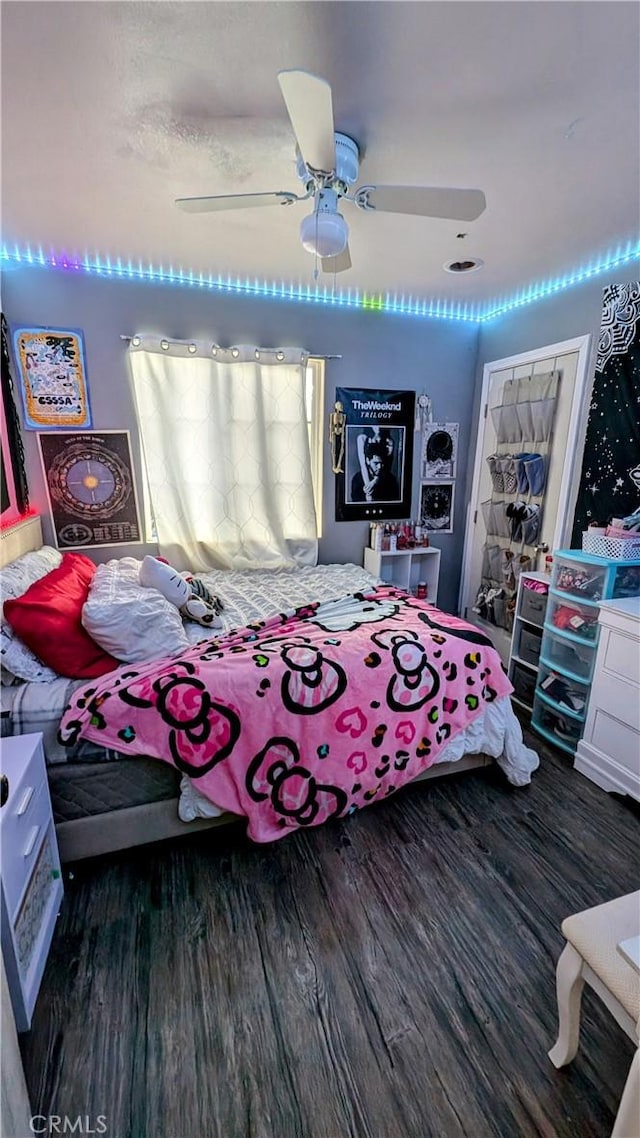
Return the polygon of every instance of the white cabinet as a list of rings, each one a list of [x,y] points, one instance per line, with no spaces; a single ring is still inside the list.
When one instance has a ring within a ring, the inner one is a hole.
[[[519,577],[508,667],[508,675],[514,687],[513,701],[528,712],[532,712],[539,662],[543,627],[548,599],[549,575],[532,571],[521,573]]]
[[[63,892],[62,879],[47,779],[41,734],[3,738],[0,759],[3,788],[0,816],[2,953],[18,1032],[28,1030],[46,961]]]
[[[600,602],[599,620],[600,632],[583,736],[578,743],[574,763],[576,769],[606,790],[629,795],[640,801],[640,596],[628,599]]]
[[[393,551],[377,551],[367,547],[364,551],[364,567],[367,571],[380,578],[386,583],[415,593],[419,584],[425,583],[427,591],[426,599],[433,604],[437,604],[437,597],[440,561],[440,550],[433,546]]]

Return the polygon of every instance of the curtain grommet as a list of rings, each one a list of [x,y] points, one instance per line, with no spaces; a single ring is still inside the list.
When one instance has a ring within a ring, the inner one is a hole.
[[[161,348],[165,351],[169,350],[170,345],[168,341],[166,340],[161,340],[160,344]]]
[[[188,350],[191,354],[195,354],[197,350],[197,348],[196,344],[192,343],[188,345]]]
[[[132,346],[136,347],[140,345],[142,339],[138,336],[133,336],[131,342]]]

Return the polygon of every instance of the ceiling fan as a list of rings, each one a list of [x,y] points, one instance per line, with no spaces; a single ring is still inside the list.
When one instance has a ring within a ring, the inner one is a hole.
[[[338,208],[341,201],[346,201],[367,212],[390,212],[464,221],[474,221],[486,208],[485,195],[481,190],[414,186],[364,185],[350,192],[357,180],[359,169],[359,148],[354,140],[334,129],[331,87],[326,80],[301,70],[286,70],[278,72],[278,79],[297,143],[297,175],[304,188],[304,194],[282,191],[222,195],[177,199],[175,204],[184,211],[193,213],[277,205],[289,206],[294,203],[313,199],[314,211],[302,220],[300,234],[303,247],[320,258],[323,272],[337,273],[349,269],[352,263],[348,244],[349,228]]]

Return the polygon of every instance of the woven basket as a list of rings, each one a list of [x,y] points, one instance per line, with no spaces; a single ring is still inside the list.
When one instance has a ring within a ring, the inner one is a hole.
[[[628,561],[640,559],[640,536],[621,538],[596,534],[585,531],[583,535],[582,544],[583,551],[597,557],[620,561]]]

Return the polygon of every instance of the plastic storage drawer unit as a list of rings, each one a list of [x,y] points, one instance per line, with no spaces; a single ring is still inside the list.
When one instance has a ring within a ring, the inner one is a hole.
[[[546,622],[554,631],[559,630],[565,633],[569,637],[575,637],[582,642],[595,643],[597,637],[599,608],[597,604],[579,603],[560,596],[552,592],[549,599]]]
[[[553,554],[553,571],[544,625],[532,719],[532,726],[542,735],[573,755],[582,735],[587,717],[589,697],[599,633],[599,602],[640,594],[640,559],[625,561],[594,556],[579,550],[559,550]]]
[[[578,719],[545,701],[538,691],[535,698],[532,720],[533,726],[544,736],[564,750],[574,753],[582,733],[583,723]]]
[[[541,664],[538,677],[538,690],[551,700],[561,712],[570,712],[584,720],[589,693],[589,682],[582,683],[572,679],[561,673]]]
[[[546,625],[545,630],[543,663],[554,669],[558,669],[573,677],[587,681],[591,679],[595,658],[596,651],[595,644],[579,644],[575,641],[571,640],[559,631],[552,631],[550,626]]]

